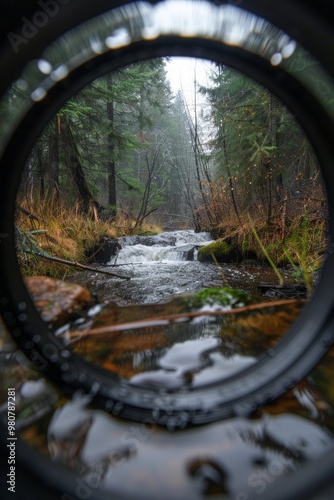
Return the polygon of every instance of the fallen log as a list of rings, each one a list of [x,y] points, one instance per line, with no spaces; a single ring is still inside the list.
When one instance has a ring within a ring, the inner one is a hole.
[[[78,263],[76,263],[63,259],[38,253],[28,251],[24,251],[24,253],[36,256],[52,261],[80,269],[89,271],[103,274],[115,277],[122,279],[129,280],[131,279],[131,277],[105,271],[89,266]]]

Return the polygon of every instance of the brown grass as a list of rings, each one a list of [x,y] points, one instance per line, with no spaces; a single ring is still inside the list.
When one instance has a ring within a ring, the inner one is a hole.
[[[80,263],[87,263],[85,252],[99,242],[102,235],[112,238],[134,233],[134,221],[121,213],[112,221],[99,220],[95,221],[81,213],[78,204],[69,209],[63,206],[53,207],[47,201],[27,204],[24,200],[18,203],[18,207],[24,209],[28,214],[18,210],[16,216],[16,225],[32,244],[32,250],[36,253],[41,250],[52,256]],[[66,266],[47,261],[39,257],[21,252],[18,245],[18,254],[22,275],[45,275],[63,279],[71,271]],[[159,232],[158,226],[145,225],[138,232]]]

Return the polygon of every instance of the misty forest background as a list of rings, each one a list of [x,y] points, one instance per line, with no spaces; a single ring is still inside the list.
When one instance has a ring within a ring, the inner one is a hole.
[[[44,262],[31,254],[39,252],[84,262],[87,248],[95,244],[102,235],[115,238],[120,235],[156,232],[164,229],[191,228],[197,231],[208,231],[221,241],[237,241],[241,248],[269,254],[276,265],[292,265],[304,276],[319,266],[325,243],[326,205],[317,160],[305,135],[287,108],[270,92],[252,80],[226,66],[210,64],[208,83],[204,88],[197,81],[194,73],[194,101],[190,107],[182,91],[172,93],[166,70],[167,59],[154,59],[131,65],[96,80],[70,99],[49,123],[32,150],[24,172],[17,200],[16,222],[19,252],[24,273],[55,274],[59,266]],[[13,86],[5,114],[19,97],[20,89]]]

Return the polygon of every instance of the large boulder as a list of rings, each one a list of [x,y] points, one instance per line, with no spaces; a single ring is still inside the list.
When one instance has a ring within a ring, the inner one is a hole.
[[[87,310],[95,301],[88,289],[77,284],[43,276],[25,277],[25,283],[33,301],[43,320],[56,327],[63,325],[68,321],[79,316],[82,311]]]

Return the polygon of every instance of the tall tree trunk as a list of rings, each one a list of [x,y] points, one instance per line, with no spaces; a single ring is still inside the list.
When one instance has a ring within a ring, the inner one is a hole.
[[[269,224],[271,223],[272,213],[272,172],[271,161],[272,160],[269,159],[265,160],[265,168],[267,172],[268,188],[268,197],[267,216],[267,223]]]
[[[39,194],[41,199],[44,199],[46,194],[45,183],[46,185],[46,178],[45,180],[46,172],[45,165],[43,160],[41,147],[39,145],[37,148],[37,160],[39,176]]]
[[[232,177],[230,169],[230,165],[228,156],[227,149],[225,134],[224,129],[223,132],[223,148],[225,159],[226,169],[228,177],[229,188],[232,202],[234,210],[235,213],[239,223],[242,224],[239,213],[236,200],[233,183]]]
[[[112,216],[116,216],[117,212],[117,206],[116,183],[116,173],[114,153],[115,153],[114,140],[114,101],[113,99],[107,103],[107,115],[109,123],[108,144],[107,148],[108,154],[108,202],[111,208]],[[112,90],[112,77],[110,73],[107,77],[107,86],[109,91]]]
[[[65,115],[63,115],[61,119],[61,128],[63,149],[64,151],[65,162],[70,172],[76,186],[80,199],[83,213],[89,216],[94,220],[97,220],[99,211],[103,208],[94,198],[90,191],[80,159],[80,155],[75,142],[70,125]]]
[[[278,176],[273,175],[278,162],[277,156],[279,151],[279,126],[278,103],[277,99],[271,92],[269,95],[268,125],[270,146],[276,148],[273,157],[265,159],[264,167],[267,173],[268,185],[268,197],[267,218],[267,222],[270,224],[272,216],[272,191],[274,188],[278,194],[283,184],[282,173]],[[276,182],[276,186],[272,185]]]
[[[49,184],[48,192],[50,199],[51,204],[59,204],[60,193],[59,184],[59,145],[60,127],[61,121],[60,116],[57,116],[54,122],[54,128],[49,137],[49,175],[48,173],[49,180]]]
[[[200,146],[198,130],[197,111],[196,86],[196,76],[195,74],[194,87],[195,85],[194,94],[194,120],[192,119],[187,102],[183,95],[183,99],[191,137],[195,164],[196,177],[201,197],[204,205],[204,209],[208,222],[211,226],[215,224],[214,223],[210,209],[210,204],[207,198],[204,188],[203,181],[201,173],[200,152]]]
[[[150,165],[148,155],[146,155],[146,159],[147,171],[148,173],[143,196],[140,209],[135,223],[134,228],[141,227],[142,223],[147,216],[148,205],[150,200],[150,196],[153,176],[154,166],[155,168],[155,162],[157,158],[157,154],[154,154],[152,161],[152,165]]]

